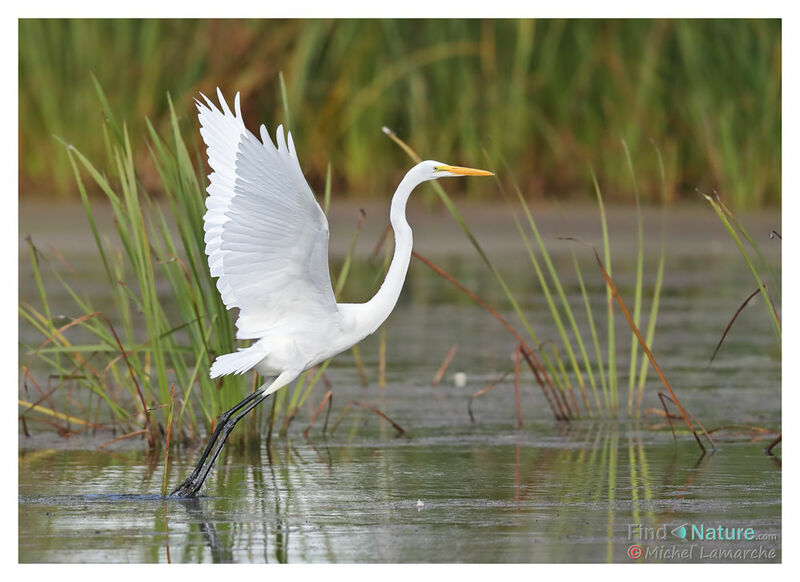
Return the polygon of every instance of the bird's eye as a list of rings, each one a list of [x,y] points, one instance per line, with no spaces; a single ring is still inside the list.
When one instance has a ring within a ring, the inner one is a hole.
[[[438,166],[434,166],[433,171],[436,172],[440,171],[440,167]]]

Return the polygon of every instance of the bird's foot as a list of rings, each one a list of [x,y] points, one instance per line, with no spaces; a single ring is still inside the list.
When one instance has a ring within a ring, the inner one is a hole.
[[[170,493],[169,498],[195,498],[202,484],[189,477],[183,483]]]

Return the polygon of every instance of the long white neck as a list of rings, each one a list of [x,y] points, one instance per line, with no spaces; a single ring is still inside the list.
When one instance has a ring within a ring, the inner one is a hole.
[[[391,203],[390,220],[395,235],[395,245],[393,258],[383,283],[378,291],[368,302],[361,304],[346,304],[338,306],[352,316],[351,341],[358,341],[375,332],[391,313],[397,302],[405,280],[411,257],[413,242],[412,231],[406,219],[406,204],[413,189],[422,181],[414,168],[408,172],[397,188]]]

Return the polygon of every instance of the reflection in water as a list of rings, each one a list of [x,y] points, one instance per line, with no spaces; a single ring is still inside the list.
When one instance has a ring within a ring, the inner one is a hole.
[[[271,446],[251,447],[226,453],[204,498],[165,502],[156,496],[119,496],[111,492],[141,490],[143,482],[157,490],[162,479],[142,455],[130,453],[109,461],[106,453],[76,451],[20,456],[20,561],[327,562],[569,562],[628,561],[629,528],[636,523],[641,530],[692,522],[754,528],[775,538],[762,544],[780,554],[780,468],[753,443],[729,442],[720,453],[697,460],[696,444],[686,439],[675,446],[668,431],[654,432],[636,424],[585,422],[512,431],[500,429],[428,432],[404,439],[359,437],[351,442],[274,440]],[[719,542],[716,547],[746,547],[746,543]]]
[[[202,496],[198,498],[169,500],[165,505],[175,503],[185,508],[190,523],[198,527],[210,552],[210,560],[215,563],[228,563],[234,561],[234,547],[241,546],[244,540],[250,551],[262,551],[255,561],[287,563],[289,554],[288,498],[291,494],[288,466],[301,457],[296,448],[286,443],[285,448],[265,447],[261,449],[247,449],[241,462],[249,466],[252,482],[246,485],[239,482],[231,482],[228,486],[232,488],[248,486],[252,488],[252,500],[259,510],[252,512],[253,516],[261,516],[257,536],[248,528],[242,529],[239,524],[219,519],[218,499]],[[253,544],[263,541],[263,549]],[[270,555],[270,538],[274,547]]]
[[[192,521],[198,525],[206,541],[206,543],[211,553],[211,558],[214,563],[228,563],[233,562],[233,553],[231,547],[226,547],[218,534],[213,516],[207,512],[203,506],[205,503],[196,498],[190,498],[186,499],[181,499],[179,503],[184,506]]]

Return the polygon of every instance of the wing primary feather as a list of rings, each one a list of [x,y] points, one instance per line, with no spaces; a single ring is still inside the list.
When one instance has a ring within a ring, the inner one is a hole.
[[[276,139],[278,152],[282,153],[287,150],[286,144],[285,142],[283,124],[277,126],[276,133]]]
[[[267,128],[262,124],[260,127],[261,140],[265,148],[269,151],[274,153],[278,151],[275,144],[272,139],[268,132]]]
[[[236,94],[231,108],[217,87],[218,105],[201,92],[196,102],[204,141],[212,170],[204,219],[206,251],[212,276],[218,277],[217,287],[227,308],[240,308],[237,323],[237,337],[241,339],[259,338],[289,323],[307,319],[320,326],[325,320],[332,326],[341,325],[341,316],[333,294],[328,267],[328,223],[300,169],[293,136],[280,125],[272,138],[264,124],[259,127],[260,140],[245,128],[241,107],[241,93]],[[234,360],[245,363],[243,357],[226,359],[230,371],[241,370]]]
[[[206,102],[208,109],[212,112],[220,113],[219,109],[216,106],[205,94],[201,93],[200,94]]]
[[[217,92],[221,107],[225,116],[233,116],[233,115],[219,87],[217,87]]]

